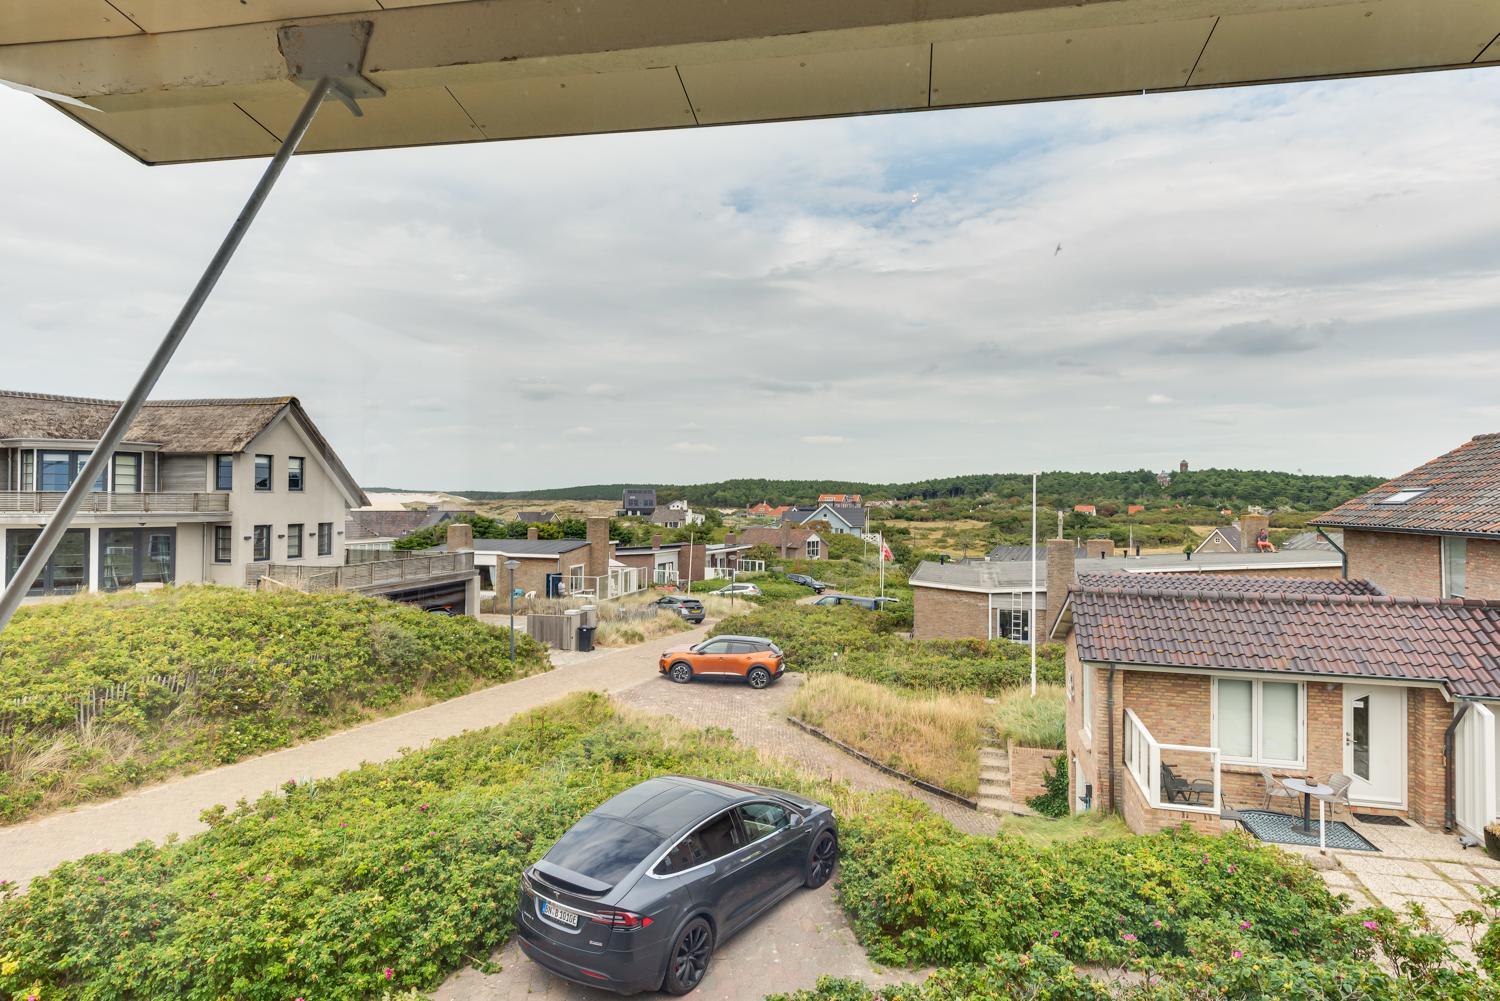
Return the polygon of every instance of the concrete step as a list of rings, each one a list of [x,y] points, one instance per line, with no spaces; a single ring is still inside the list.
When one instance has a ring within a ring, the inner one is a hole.
[[[982,748],[979,752],[979,759],[981,763],[990,762],[1003,762],[1008,763],[1009,759],[1006,751],[1000,749],[986,748]]]
[[[982,794],[978,801],[980,811],[1003,815],[1008,814],[1025,816],[1034,815],[1034,811],[1022,804],[1015,803],[1006,798],[996,797],[984,797]]]
[[[1003,784],[1008,786],[1010,781],[1010,772],[1008,768],[982,768],[979,776],[981,785],[988,783]]]

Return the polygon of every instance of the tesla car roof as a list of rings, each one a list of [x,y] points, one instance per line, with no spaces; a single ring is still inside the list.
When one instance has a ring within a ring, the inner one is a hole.
[[[664,837],[707,817],[731,804],[751,797],[750,793],[708,781],[672,776],[651,779],[617,795],[596,810],[596,814],[616,818]]]

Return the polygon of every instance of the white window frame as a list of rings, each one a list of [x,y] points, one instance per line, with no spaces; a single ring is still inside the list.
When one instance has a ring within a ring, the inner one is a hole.
[[[1220,750],[1220,762],[1257,765],[1280,768],[1305,768],[1307,758],[1307,686],[1305,682],[1275,678],[1265,679],[1213,677],[1211,692],[1211,744]],[[1270,758],[1263,755],[1263,686],[1268,682],[1274,684],[1295,684],[1297,692],[1298,719],[1297,724],[1298,758],[1294,760]],[[1251,726],[1252,754],[1248,757],[1232,756],[1221,749],[1219,738],[1219,684],[1225,682],[1249,682],[1251,686]]]
[[[1081,732],[1085,742],[1092,745],[1092,719],[1094,687],[1093,681],[1095,672],[1091,665],[1085,662],[1080,664],[1080,682],[1082,719]]]
[[[1440,540],[1441,587],[1443,597],[1464,597],[1464,594],[1455,594],[1451,586],[1449,553],[1450,547],[1456,544],[1462,544],[1464,550],[1463,559],[1465,573],[1464,590],[1467,590],[1467,537],[1443,536]]]
[[[821,548],[820,540],[809,538],[805,544],[805,555],[807,559],[816,559],[820,558]]]

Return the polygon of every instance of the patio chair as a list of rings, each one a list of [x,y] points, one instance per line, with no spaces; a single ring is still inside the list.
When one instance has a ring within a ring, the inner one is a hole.
[[[1270,809],[1273,800],[1288,800],[1293,801],[1293,807],[1297,805],[1296,801],[1300,800],[1300,794],[1282,785],[1281,781],[1274,776],[1269,768],[1262,766],[1260,770],[1265,784],[1265,794],[1264,809]]]
[[[1352,805],[1349,799],[1349,790],[1353,781],[1351,777],[1342,773],[1332,773],[1325,783],[1332,789],[1331,793],[1314,797],[1329,805],[1331,816],[1335,811],[1338,805],[1342,804],[1347,812],[1352,813]]]
[[[1170,765],[1163,763],[1161,767],[1161,787],[1167,803],[1177,802],[1194,805],[1201,805],[1203,797],[1213,793],[1213,783],[1206,780],[1186,780],[1177,775]]]

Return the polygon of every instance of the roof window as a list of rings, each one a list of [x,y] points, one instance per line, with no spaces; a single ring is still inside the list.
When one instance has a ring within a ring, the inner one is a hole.
[[[1432,488],[1428,488],[1408,489],[1400,490],[1375,502],[1380,505],[1403,505],[1430,492]]]

